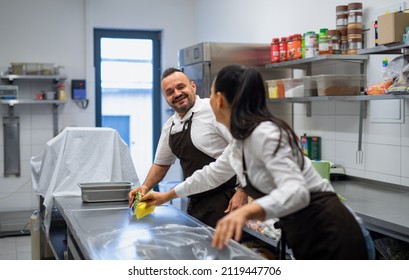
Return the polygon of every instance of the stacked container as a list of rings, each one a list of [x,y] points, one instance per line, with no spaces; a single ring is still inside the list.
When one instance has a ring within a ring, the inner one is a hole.
[[[362,7],[362,3],[356,2],[348,4],[348,22],[347,29],[348,49],[347,54],[357,54],[358,50],[362,49],[362,26],[363,18]]]
[[[347,54],[348,48],[347,30],[348,22],[348,6],[346,5],[338,5],[340,6],[336,6],[336,29],[339,30],[340,34],[340,53],[343,54]]]

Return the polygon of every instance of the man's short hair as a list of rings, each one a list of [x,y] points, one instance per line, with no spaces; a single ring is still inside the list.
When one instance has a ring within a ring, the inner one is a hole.
[[[167,69],[163,72],[161,79],[162,80],[172,74],[176,72],[180,72],[183,73],[183,71],[177,68],[171,67]]]

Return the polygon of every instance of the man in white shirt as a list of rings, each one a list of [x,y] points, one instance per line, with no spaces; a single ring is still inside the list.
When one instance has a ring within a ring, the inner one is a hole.
[[[231,136],[226,127],[217,122],[212,111],[208,98],[201,99],[196,94],[196,85],[181,70],[174,68],[170,68],[163,72],[161,86],[162,92],[169,105],[175,110],[175,114],[164,124],[153,164],[143,184],[131,191],[129,195],[130,205],[132,205],[136,192],[146,193],[162,180],[175,160],[179,158],[185,180],[196,171],[213,162],[221,155],[231,139]],[[217,221],[227,213],[247,203],[249,198],[240,188],[236,188],[236,175],[215,189],[190,196],[187,213],[210,226],[215,227]]]

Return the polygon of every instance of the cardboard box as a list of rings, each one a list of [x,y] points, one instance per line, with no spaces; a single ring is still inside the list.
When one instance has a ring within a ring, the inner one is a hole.
[[[398,42],[402,42],[402,38],[406,27],[409,26],[409,13],[392,13],[384,15],[378,17],[378,44],[381,45],[389,44]]]

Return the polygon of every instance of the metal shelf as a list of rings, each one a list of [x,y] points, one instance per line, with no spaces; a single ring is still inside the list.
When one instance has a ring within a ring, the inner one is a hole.
[[[33,100],[27,99],[29,100],[17,99],[8,100],[0,100],[0,104],[3,104],[11,106],[23,104],[33,105],[48,104],[53,104],[58,105],[67,103],[65,102],[67,101],[57,100]]]
[[[268,102],[277,103],[283,102],[302,103],[307,103],[317,101],[363,101],[380,100],[403,99],[409,99],[409,91],[408,94],[404,94],[396,95],[392,94],[376,95],[367,95],[345,96],[320,96],[302,97],[284,98],[280,98],[268,99]]]
[[[342,61],[349,61],[361,63],[369,58],[368,57],[367,55],[321,55],[319,56],[312,57],[310,58],[306,58],[288,61],[276,63],[268,64],[265,67],[269,69],[276,68],[284,68],[301,69],[305,69],[309,67],[311,63],[314,63],[322,61],[328,61],[332,60],[337,61],[335,60]]]
[[[400,43],[395,43],[397,44],[381,45],[375,47],[359,50],[358,49],[358,54],[363,54],[361,55],[370,54],[403,54],[407,53],[408,50],[409,52],[409,46],[408,44]]]
[[[65,80],[67,77],[63,75],[22,75],[6,74],[2,74],[0,77],[1,79],[8,80],[11,82],[14,80],[55,80],[53,81]]]

